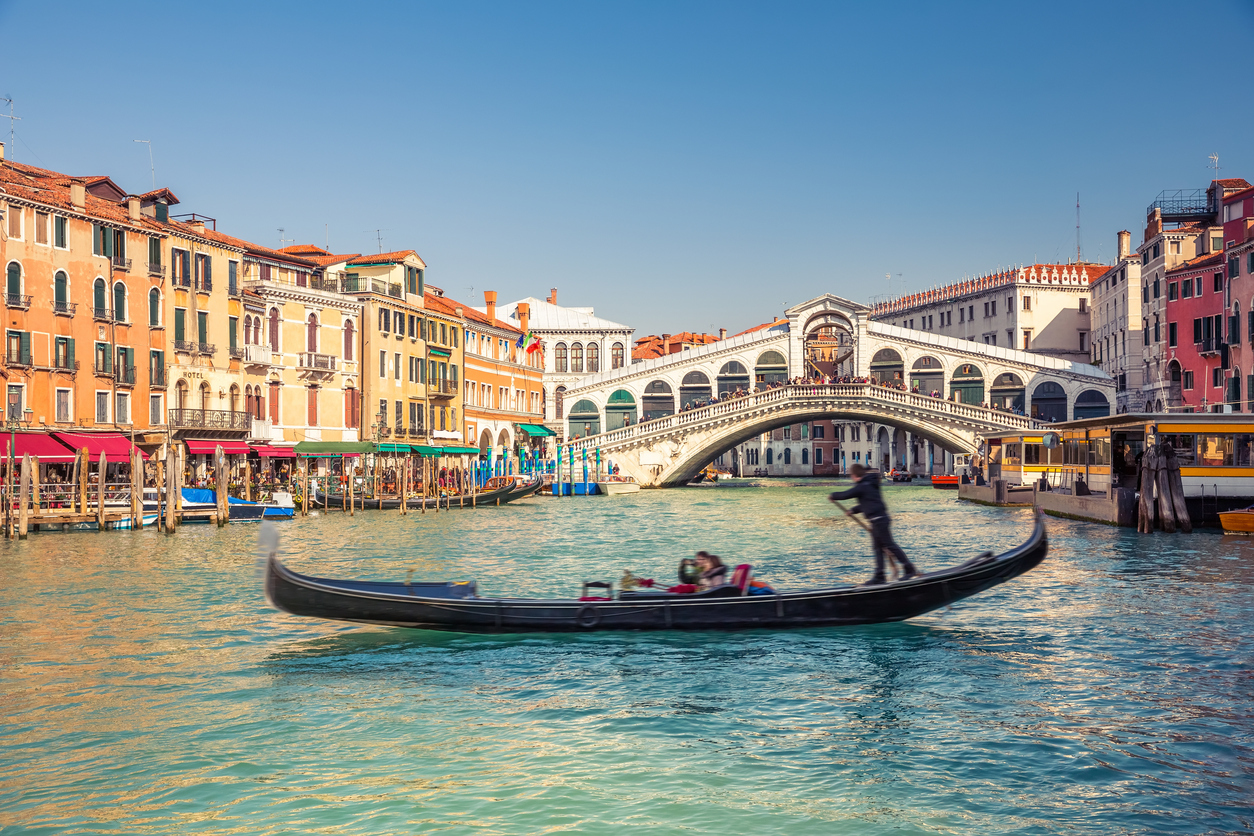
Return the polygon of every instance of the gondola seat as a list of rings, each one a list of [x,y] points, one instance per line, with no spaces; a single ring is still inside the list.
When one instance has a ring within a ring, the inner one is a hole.
[[[613,594],[613,586],[612,582],[597,581],[584,581],[582,585],[581,594],[578,600],[583,601],[601,601],[612,600]],[[605,595],[590,595],[589,590],[601,590],[605,590]]]

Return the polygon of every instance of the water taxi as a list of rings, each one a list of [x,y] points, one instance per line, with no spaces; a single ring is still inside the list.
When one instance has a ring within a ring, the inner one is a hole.
[[[630,476],[610,476],[602,480],[597,482],[599,492],[606,495],[617,495],[638,492],[641,486]]]

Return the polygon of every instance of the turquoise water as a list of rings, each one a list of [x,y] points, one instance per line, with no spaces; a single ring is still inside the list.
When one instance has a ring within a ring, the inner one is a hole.
[[[261,593],[253,526],[187,527],[171,538],[151,531],[41,535],[0,547],[0,833],[622,834],[1229,833],[1254,830],[1253,541],[1212,534],[1166,537],[1052,519],[1050,558],[1025,577],[941,612],[903,624],[787,632],[492,637],[369,628],[296,619],[268,608]],[[293,568],[335,577],[477,579],[483,592],[570,596],[581,579],[612,579],[624,569],[670,579],[678,559],[702,547],[754,566],[781,588],[825,584],[869,576],[866,536],[826,503],[822,486],[757,489],[699,488],[573,500],[532,499],[515,507],[401,517],[393,511],[324,516],[280,524],[283,550]],[[899,487],[888,493],[898,538],[923,569],[1019,542],[1031,527],[1028,512],[970,506],[929,488]]]

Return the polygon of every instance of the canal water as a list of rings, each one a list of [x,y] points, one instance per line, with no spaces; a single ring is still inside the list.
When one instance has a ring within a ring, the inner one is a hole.
[[[473,636],[350,626],[299,619],[271,610],[263,599],[255,548],[256,526],[186,527],[172,538],[153,532],[46,534],[0,548],[0,833],[253,834],[569,834],[1234,833],[1254,830],[1254,542],[1210,533],[1166,537],[1052,519],[1048,561],[1025,577],[943,611],[904,624],[782,632]],[[679,559],[703,548],[754,566],[762,577],[783,588],[857,581],[869,575],[867,536],[825,501],[826,486],[688,488],[611,498],[533,499],[512,507],[401,517],[393,511],[326,515],[280,524],[283,551],[294,568],[338,577],[476,579],[483,593],[570,596],[582,579],[614,579],[624,569],[669,580]],[[899,539],[924,570],[1022,541],[1031,526],[1027,511],[971,506],[927,487],[886,488]]]

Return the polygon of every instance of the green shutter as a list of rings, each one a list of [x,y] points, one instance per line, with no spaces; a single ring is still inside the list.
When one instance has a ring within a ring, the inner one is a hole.
[[[207,312],[197,312],[197,326],[198,342],[203,343],[207,343]]]
[[[66,340],[66,356],[69,369],[73,370],[75,361],[75,341],[72,337]]]
[[[20,342],[21,346],[21,357],[24,364],[31,365],[31,336],[30,332],[21,332]]]
[[[175,333],[174,339],[177,341],[185,341],[185,309],[175,309],[175,321],[174,325]]]
[[[98,224],[93,224],[93,255],[101,255],[103,251],[102,248],[102,227]]]
[[[238,318],[232,316],[229,320],[229,346],[231,350],[235,350],[237,346],[237,332]]]

